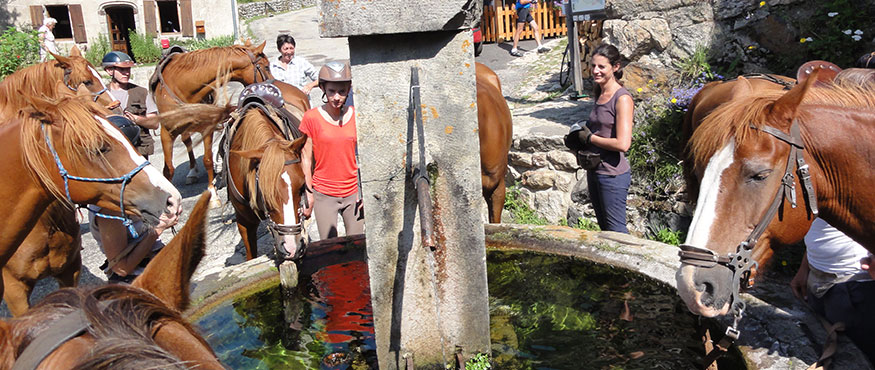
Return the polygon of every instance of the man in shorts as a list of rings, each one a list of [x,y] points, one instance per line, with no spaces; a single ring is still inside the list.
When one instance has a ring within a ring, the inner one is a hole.
[[[515,5],[516,7],[518,17],[515,31],[513,37],[513,47],[510,53],[512,56],[521,57],[523,54],[518,49],[519,37],[526,23],[530,24],[534,32],[535,40],[538,45],[537,52],[542,53],[549,51],[550,49],[542,45],[541,34],[540,29],[538,25],[531,14],[531,12],[537,5],[537,0],[517,0]]]

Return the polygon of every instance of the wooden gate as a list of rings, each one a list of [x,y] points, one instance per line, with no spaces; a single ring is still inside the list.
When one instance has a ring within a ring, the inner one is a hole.
[[[517,16],[514,4],[500,4],[484,6],[483,14],[480,28],[484,42],[502,42],[506,40],[512,40],[517,20]],[[547,38],[557,37],[566,35],[567,28],[565,18],[558,8],[553,7],[546,2],[538,2],[537,7],[533,5],[531,14],[541,29],[542,37]],[[533,39],[535,34],[529,25],[520,34],[520,40]]]

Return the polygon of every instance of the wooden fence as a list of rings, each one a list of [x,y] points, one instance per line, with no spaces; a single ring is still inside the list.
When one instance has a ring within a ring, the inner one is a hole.
[[[514,3],[506,4],[496,1],[496,5],[484,6],[483,15],[480,29],[484,42],[502,42],[506,40],[512,40],[517,20],[517,16]],[[565,16],[561,15],[559,9],[548,5],[544,2],[539,2],[537,6],[533,6],[532,16],[539,25],[543,38],[557,37],[566,35],[567,30]],[[533,39],[534,33],[530,26],[526,26],[520,36],[520,40]]]

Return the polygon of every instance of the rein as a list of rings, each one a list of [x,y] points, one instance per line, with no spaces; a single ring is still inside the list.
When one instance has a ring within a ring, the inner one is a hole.
[[[739,322],[743,315],[746,305],[740,298],[741,281],[745,281],[748,288],[754,284],[750,279],[751,270],[758,267],[758,263],[751,258],[756,243],[777,213],[784,199],[789,199],[792,208],[797,207],[794,175],[793,170],[794,164],[805,194],[808,212],[813,216],[819,214],[808,165],[804,162],[804,145],[801,135],[798,120],[794,118],[789,135],[771,126],[765,126],[760,129],[791,146],[781,184],[772,202],[760,221],[746,239],[737,246],[736,252],[722,257],[707,249],[685,244],[680,245],[679,256],[682,264],[708,268],[720,265],[728,268],[733,271],[732,280],[732,304],[733,324],[727,327],[725,335],[718,345],[720,351],[712,350],[705,358],[706,367],[715,361],[738,339],[740,332],[737,328]],[[757,129],[752,124],[751,128]]]
[[[25,348],[17,358],[10,370],[31,370],[35,369],[53,352],[66,342],[82,335],[93,325],[81,308],[75,308],[74,310],[66,314],[49,326],[32,340]],[[105,309],[112,301],[99,301],[97,306],[101,309]]]
[[[69,81],[71,72],[72,74],[72,69],[66,67],[64,71],[64,76],[63,80],[66,87],[74,92],[78,92],[78,89],[71,86]],[[104,85],[103,89],[97,92],[91,92],[93,102],[97,102],[99,96],[103,94],[108,91],[108,87]]]
[[[69,190],[69,180],[88,182],[117,183],[121,183],[121,189],[119,195],[119,208],[124,215],[124,193],[126,186],[136,174],[151,163],[147,160],[123,176],[108,178],[93,178],[70,175],[61,162],[59,156],[52,143],[51,137],[45,128],[45,124],[41,124],[41,126],[45,140],[57,166],[60,174],[64,182],[64,186],[67,199],[70,203],[73,203]],[[95,216],[122,221],[123,225],[126,226],[131,236],[136,239],[139,235],[133,226],[133,221],[129,218],[125,216],[117,216],[94,212]]]

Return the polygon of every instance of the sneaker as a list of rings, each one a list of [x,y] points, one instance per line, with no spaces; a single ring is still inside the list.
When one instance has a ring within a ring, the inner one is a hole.
[[[545,53],[550,51],[551,49],[548,47],[542,45],[537,48],[538,53]]]
[[[523,55],[520,51],[516,49],[513,49],[510,51],[510,55],[517,57],[522,57]]]

